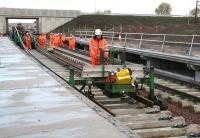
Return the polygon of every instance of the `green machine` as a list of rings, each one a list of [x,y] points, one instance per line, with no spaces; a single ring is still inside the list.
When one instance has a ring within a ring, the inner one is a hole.
[[[75,80],[74,77],[74,72],[72,68],[70,71],[69,84],[74,87],[76,87],[77,83],[79,86],[81,83],[82,87],[79,90],[87,96],[93,98],[92,90],[92,86],[96,86],[101,89],[103,90],[104,94],[109,96],[111,97],[128,95],[130,97],[135,98],[140,101],[150,106],[157,105],[159,105],[162,110],[168,109],[167,108],[167,106],[165,102],[154,95],[154,67],[147,68],[134,64],[110,65],[105,65],[101,63],[105,60],[100,60],[101,65],[95,65],[97,66],[89,65],[85,65],[83,68],[81,76],[83,78],[80,80]],[[144,92],[143,85],[145,84],[149,86],[148,94],[149,92],[148,97],[145,97],[140,94],[140,92]],[[102,56],[100,57],[103,59]]]
[[[129,68],[124,68],[120,70],[113,72],[109,73],[108,77],[106,78],[105,85],[105,89],[107,92],[115,94],[116,93],[135,93],[133,94],[138,93],[138,91],[142,88],[139,88],[139,83],[142,87],[144,83],[148,84],[150,89],[149,90],[151,96],[150,97],[154,96],[154,72],[153,67],[149,69],[149,74],[145,75],[143,76],[145,77],[135,77],[134,72]],[[148,69],[144,70],[147,71],[147,70]]]
[[[105,58],[104,60],[103,56],[102,52],[101,51],[100,58],[100,65],[92,66],[94,65],[85,65],[83,68],[81,76],[83,79],[81,80],[83,87],[81,87],[80,91],[84,90],[88,85],[88,89],[86,93],[90,95],[87,96],[92,96],[92,92],[91,89],[92,85],[94,85],[102,89],[102,90],[110,95],[131,94],[137,94],[143,85],[145,83],[149,85],[149,93],[150,91],[149,97],[154,97],[154,71],[153,67],[149,68],[150,69],[145,69],[141,66],[139,66],[135,64],[129,64],[125,65],[125,63],[121,65],[104,65]],[[78,84],[74,79],[74,75],[73,70],[70,70],[70,77],[69,84],[73,86],[77,85]],[[110,50],[110,59],[110,63],[114,64],[114,59],[112,55],[114,55],[112,50]],[[142,74],[141,76],[137,74]],[[145,74],[144,76],[144,72],[145,70]]]

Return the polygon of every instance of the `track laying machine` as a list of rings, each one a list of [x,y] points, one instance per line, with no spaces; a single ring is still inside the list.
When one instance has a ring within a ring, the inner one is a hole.
[[[75,80],[74,77],[74,72],[72,68],[70,71],[70,75],[69,84],[76,87],[76,85],[80,85],[81,83],[82,87],[79,90],[87,96],[89,97],[93,97],[92,90],[92,86],[96,86],[101,89],[103,90],[104,94],[110,97],[117,97],[121,96],[121,97],[126,95],[132,98],[136,98],[136,99],[141,101],[150,106],[156,105],[160,105],[162,109],[166,108],[166,105],[164,105],[162,100],[158,99],[154,94],[154,68],[152,67],[148,68],[144,68],[143,66],[136,64],[131,63],[129,64],[125,64],[125,60],[121,59],[121,65],[104,65],[103,53],[100,57],[100,65],[92,66],[94,65],[86,65],[83,67],[82,74],[81,73],[82,80]],[[149,86],[148,95],[146,98],[144,95],[144,87],[143,89],[144,84]]]

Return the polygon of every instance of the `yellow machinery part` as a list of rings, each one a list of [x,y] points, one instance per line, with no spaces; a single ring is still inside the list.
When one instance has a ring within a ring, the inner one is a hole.
[[[130,75],[130,73],[128,69],[124,69],[116,73],[117,78],[118,77],[122,77]]]
[[[124,69],[116,73],[116,80],[115,84],[134,84],[134,80],[131,74],[128,69]]]

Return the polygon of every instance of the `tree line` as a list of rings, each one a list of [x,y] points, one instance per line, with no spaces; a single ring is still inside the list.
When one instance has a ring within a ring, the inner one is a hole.
[[[165,2],[163,2],[155,9],[155,13],[158,15],[171,15],[172,8],[170,4]],[[102,15],[111,15],[112,13],[112,11],[108,9],[103,11],[97,10],[99,11],[95,12],[95,14]],[[195,16],[195,14],[196,8],[195,8],[191,10],[189,14],[191,16]],[[200,14],[200,10],[198,7],[197,11],[197,15],[199,15]]]

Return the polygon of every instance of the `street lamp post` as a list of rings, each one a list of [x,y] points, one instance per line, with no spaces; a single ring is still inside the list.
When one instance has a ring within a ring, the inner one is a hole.
[[[195,23],[197,23],[197,16],[198,8],[198,4],[200,1],[196,1],[196,5],[195,16]]]

